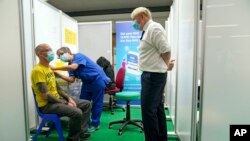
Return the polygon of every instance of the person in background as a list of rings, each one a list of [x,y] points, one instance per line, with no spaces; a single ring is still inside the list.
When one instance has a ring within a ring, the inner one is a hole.
[[[51,113],[56,114],[60,116],[66,116],[70,118],[69,123],[69,131],[67,141],[76,141],[83,140],[87,139],[90,135],[87,131],[88,127],[88,123],[90,116],[91,105],[90,101],[71,98],[57,85],[55,76],[49,65],[50,61],[54,60],[54,54],[51,48],[48,44],[40,44],[35,48],[35,52],[39,59],[39,63],[33,68],[31,75],[32,88],[34,91],[36,100],[39,108],[42,113]]]
[[[142,36],[140,40],[139,53],[139,67],[142,72],[141,79],[141,108],[143,125],[144,129],[145,141],[167,141],[167,133],[166,118],[164,108],[163,98],[164,88],[166,83],[167,77],[167,71],[172,69],[174,65],[173,60],[170,61],[171,53],[170,48],[167,42],[167,38],[166,33],[164,29],[160,24],[153,21],[150,10],[144,7],[138,7],[132,11],[131,16],[132,20],[134,21],[133,26],[136,30],[142,30]]]
[[[109,84],[107,85],[106,90],[110,90],[115,88],[115,82],[114,78],[115,80],[114,75],[114,70],[110,62],[111,61],[109,61],[104,57],[102,56],[98,58],[96,62],[101,68],[102,66],[104,73],[105,71],[106,77],[107,75],[110,79],[111,80]]]
[[[104,94],[106,86],[110,83],[110,80],[106,75],[100,66],[99,66],[89,58],[83,54],[81,53],[72,54],[69,48],[67,47],[62,47],[57,50],[57,54],[61,61],[70,63],[66,66],[56,67],[57,68],[52,67],[53,70],[56,70],[69,71],[69,76],[66,76],[56,72],[55,73],[57,76],[69,82],[74,82],[75,78],[78,78],[82,80],[82,86],[81,90],[80,99],[84,99],[92,101],[92,110],[90,125],[88,131],[91,132],[98,130],[100,127],[100,121],[102,110]]]

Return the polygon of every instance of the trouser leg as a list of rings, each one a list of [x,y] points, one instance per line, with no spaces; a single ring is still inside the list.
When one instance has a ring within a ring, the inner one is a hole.
[[[64,104],[58,103],[54,103],[56,104],[47,104],[42,110],[43,113],[54,114],[56,114],[60,116],[66,116],[70,118],[69,123],[69,132],[68,134],[69,138],[70,138],[78,139],[81,129],[82,117],[82,113],[81,109],[73,107]]]
[[[82,123],[82,132],[86,132],[88,128],[90,116],[90,112],[92,107],[91,104],[91,102],[87,100],[84,100],[74,99],[77,105],[77,107],[81,109],[82,113],[82,120],[83,118]]]
[[[143,72],[141,79],[142,88],[141,91],[141,99],[142,117],[144,130],[145,140],[148,141],[160,141],[167,133],[165,126],[166,126],[166,122],[164,123],[163,115],[164,110],[162,106],[162,96],[166,81],[166,73],[157,73]],[[159,131],[162,130],[164,131]]]
[[[165,112],[164,108],[164,104],[163,103],[158,107],[157,114],[158,119],[159,135],[159,141],[167,141],[167,125]]]
[[[96,80],[96,82],[92,84],[87,84],[83,85],[83,86],[80,98],[83,99],[91,100],[92,101],[91,118],[91,122],[90,124],[94,126],[98,126],[100,123],[100,119],[102,111],[103,105],[103,101],[105,88],[103,82],[104,84],[103,80]]]
[[[98,126],[100,124],[100,120],[102,112],[103,104],[104,94],[105,88],[100,86],[96,86],[94,90],[93,88],[92,106],[92,113],[91,117],[92,121],[91,120],[91,125],[96,126]]]

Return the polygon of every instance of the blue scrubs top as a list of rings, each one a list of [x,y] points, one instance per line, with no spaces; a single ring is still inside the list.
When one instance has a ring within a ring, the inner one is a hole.
[[[79,53],[75,54],[73,54],[74,57],[72,62],[68,64],[77,64],[79,65],[77,69],[73,71],[69,71],[69,76],[74,76],[82,80],[83,84],[94,84],[95,81],[104,81],[104,82],[106,85],[109,84],[110,80],[106,75],[101,67],[94,62],[89,58],[83,54]]]

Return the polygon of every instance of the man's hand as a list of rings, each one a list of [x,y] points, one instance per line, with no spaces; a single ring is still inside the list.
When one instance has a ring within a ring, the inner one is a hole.
[[[50,64],[50,68],[54,71],[56,67],[55,67],[51,65]]]
[[[75,106],[73,104],[68,102],[68,104],[66,105],[73,107]]]
[[[168,65],[168,69],[166,70],[171,71],[172,70],[174,66],[174,62],[175,60],[174,59],[169,61],[167,67]]]
[[[70,97],[69,97],[68,101],[68,105],[74,107],[76,107],[76,104],[74,100]]]

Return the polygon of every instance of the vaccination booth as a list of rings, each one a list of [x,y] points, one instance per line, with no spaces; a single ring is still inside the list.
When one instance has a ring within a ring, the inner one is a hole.
[[[175,59],[175,66],[173,70],[168,73],[168,79],[164,94],[166,107],[169,111],[169,115],[167,118],[171,120],[175,128],[172,134],[176,134],[181,141],[209,141],[214,140],[225,141],[230,139],[230,128],[234,125],[248,125],[250,120],[249,107],[250,109],[248,83],[250,79],[249,49],[250,39],[249,0],[222,0],[218,1],[212,0],[203,0],[202,2],[193,0],[174,0],[168,17],[166,16],[165,28],[168,35],[168,39],[172,52],[172,58]],[[33,66],[37,63],[37,59],[34,53],[34,47],[40,43],[48,43],[55,52],[60,46],[68,46],[74,53],[78,52],[82,52],[94,60],[103,55],[118,67],[124,65],[129,68],[127,80],[132,80],[127,82],[127,90],[140,90],[139,80],[140,73],[137,70],[136,60],[138,53],[136,49],[138,37],[140,33],[128,30],[127,34],[119,28],[116,30],[116,39],[120,38],[117,47],[122,47],[122,50],[116,50],[115,55],[121,56],[119,58],[111,56],[114,54],[112,47],[113,25],[120,26],[132,23],[122,21],[114,22],[108,21],[81,23],[57,9],[43,1],[37,0],[23,0],[19,2],[15,1],[3,0],[0,6],[1,16],[2,20],[0,28],[4,36],[1,41],[2,45],[3,58],[9,59],[1,61],[1,80],[0,84],[2,93],[0,123],[0,141],[10,141],[18,139],[23,141],[30,139],[30,130],[35,129],[40,121],[36,115],[35,107],[31,87],[30,76]],[[66,65],[55,59],[53,65]],[[125,42],[129,43],[129,46],[122,44]],[[15,57],[10,59],[10,54]],[[135,47],[130,49],[130,45]]]

